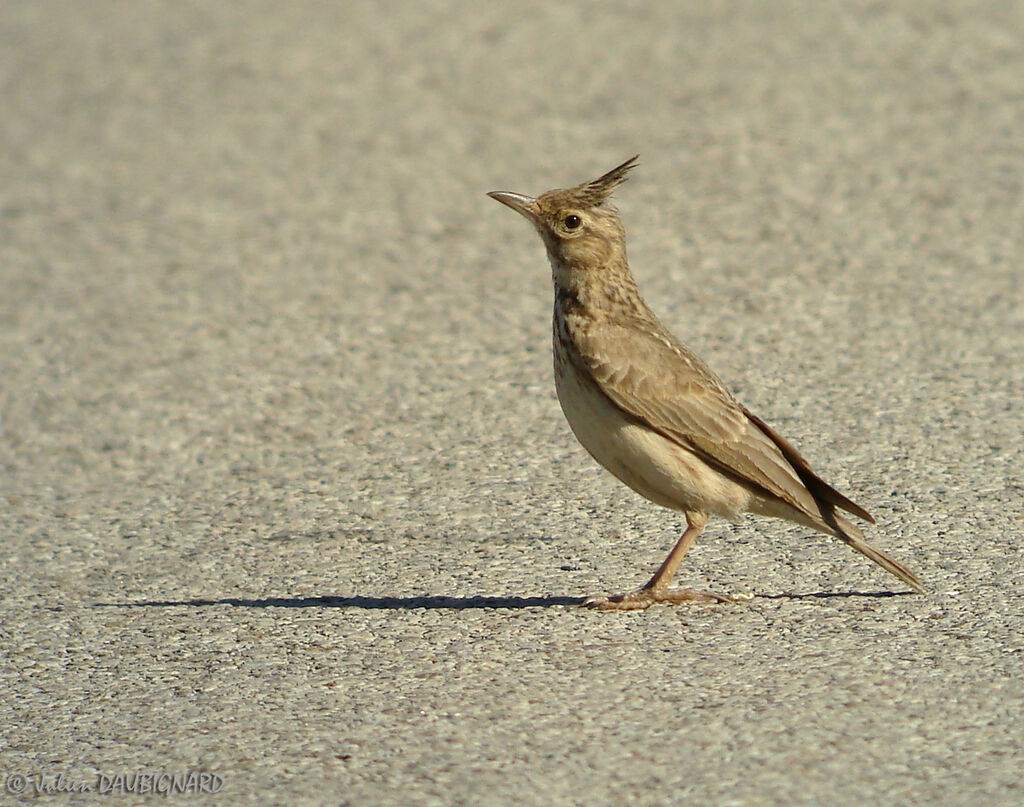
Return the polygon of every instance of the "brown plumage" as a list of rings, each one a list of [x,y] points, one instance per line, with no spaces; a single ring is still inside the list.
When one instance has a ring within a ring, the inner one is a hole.
[[[609,197],[635,164],[636,156],[601,177],[573,188],[548,191],[537,198],[506,192],[488,194],[532,221],[547,247],[555,289],[553,325],[556,390],[564,412],[577,438],[593,457],[620,480],[651,501],[684,512],[689,526],[655,576],[643,587],[627,594],[591,598],[586,604],[602,608],[644,608],[652,603],[724,598],[704,592],[667,588],[684,554],[712,513],[734,519],[743,511],[783,518],[839,538],[920,592],[922,583],[905,566],[867,543],[859,529],[837,511],[841,510],[873,523],[871,515],[823,481],[789,443],[739,403],[701,359],[682,344],[660,322],[641,297],[626,260],[625,232]]]

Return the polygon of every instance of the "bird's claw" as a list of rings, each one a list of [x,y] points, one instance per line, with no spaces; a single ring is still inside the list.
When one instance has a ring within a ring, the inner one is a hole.
[[[629,592],[608,596],[595,596],[587,598],[582,604],[586,607],[602,610],[638,610],[645,609],[656,603],[664,603],[679,604],[685,602],[732,602],[731,598],[711,592],[691,589],[668,589],[642,588]]]

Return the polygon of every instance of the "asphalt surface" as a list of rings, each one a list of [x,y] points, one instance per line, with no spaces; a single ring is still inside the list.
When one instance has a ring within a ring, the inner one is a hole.
[[[1024,196],[1024,6],[999,3],[795,3],[473,4],[78,2],[22,1],[0,7],[0,632],[0,803],[386,805],[616,804],[1024,804],[1024,597],[1020,543],[1024,487]],[[713,521],[680,570],[680,583],[754,597],[736,604],[601,614],[577,607],[580,598],[643,583],[677,536],[682,517],[644,502],[595,465],[575,443],[554,400],[549,353],[550,281],[541,243],[524,222],[483,195],[495,189],[534,193],[594,177],[639,151],[642,164],[618,194],[635,274],[661,318],[719,371],[746,404],[797,444],[822,474],[877,517],[869,536],[920,574],[930,593],[918,597],[836,541],[775,520]],[[145,794],[146,781],[117,775],[209,773],[206,793]]]

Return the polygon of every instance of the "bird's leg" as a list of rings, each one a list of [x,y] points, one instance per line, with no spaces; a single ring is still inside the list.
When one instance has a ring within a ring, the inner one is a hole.
[[[644,586],[633,591],[608,597],[600,596],[590,597],[584,602],[586,606],[603,610],[631,610],[644,609],[657,602],[680,603],[690,601],[704,601],[729,602],[728,598],[710,592],[687,589],[670,589],[669,585],[678,567],[689,548],[701,532],[707,521],[707,515],[696,512],[686,512],[687,528],[654,575]]]
[[[687,528],[651,579],[641,590],[666,591],[680,564],[686,553],[703,529],[707,520],[707,516],[699,513],[686,513]]]

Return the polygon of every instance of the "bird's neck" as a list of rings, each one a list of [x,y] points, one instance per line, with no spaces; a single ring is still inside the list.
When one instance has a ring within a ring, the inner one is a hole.
[[[600,265],[589,263],[578,265],[552,261],[552,270],[556,305],[580,314],[599,315],[613,315],[617,312],[646,308],[624,256]]]

